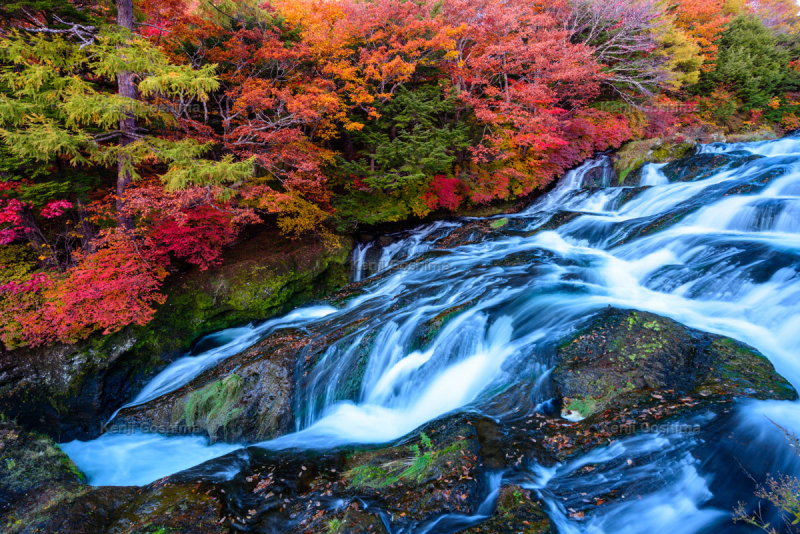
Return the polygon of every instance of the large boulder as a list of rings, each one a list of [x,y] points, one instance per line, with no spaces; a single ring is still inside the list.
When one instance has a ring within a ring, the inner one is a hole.
[[[551,376],[562,401],[564,416],[577,422],[551,420],[546,426],[545,446],[560,459],[589,450],[616,437],[648,431],[686,414],[745,399],[795,400],[798,392],[778,374],[769,360],[752,348],[736,340],[690,328],[670,319],[647,312],[609,308],[594,316],[587,326],[561,345],[556,352],[557,364]]]
[[[14,419],[27,428],[39,429],[62,441],[96,437],[101,431],[101,424],[115,409],[134,396],[143,383],[176,357],[187,351],[198,338],[213,331],[271,317],[314,299],[321,298],[347,283],[347,260],[350,244],[346,239],[338,250],[327,250],[318,242],[293,242],[280,236],[272,229],[256,233],[229,250],[221,266],[204,271],[193,269],[173,274],[163,288],[168,298],[151,322],[143,326],[132,326],[110,336],[96,336],[75,345],[59,345],[37,348],[0,349],[0,413]]]
[[[257,442],[276,437],[294,429],[294,416],[292,398],[295,388],[294,369],[299,349],[308,342],[300,333],[290,330],[272,336],[201,375],[180,389],[141,405],[123,409],[109,427],[138,428],[156,428],[163,433],[186,434],[186,429],[208,435],[212,441]]]

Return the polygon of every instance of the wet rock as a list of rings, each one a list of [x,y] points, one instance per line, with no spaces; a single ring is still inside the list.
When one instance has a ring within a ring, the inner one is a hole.
[[[638,186],[639,180],[636,181],[637,186],[633,187],[629,187],[625,188],[622,192],[615,200],[613,208],[614,210],[618,210],[640,194],[649,189],[649,186],[640,187]]]
[[[434,340],[444,326],[453,319],[476,304],[473,300],[466,303],[449,308],[436,316],[430,321],[422,325],[419,332],[417,333],[419,341],[418,344],[419,347],[424,347]]]
[[[227,531],[219,524],[220,504],[213,497],[199,491],[193,485],[158,483],[142,488],[124,487],[90,487],[83,484],[83,476],[74,464],[47,436],[27,431],[13,423],[1,423],[0,428],[0,530],[9,534],[57,533],[64,534],[107,533],[173,532],[178,533],[221,533]]]
[[[223,364],[204,373],[182,388],[144,404],[122,410],[115,419],[113,425],[128,428],[155,428],[166,434],[204,433],[213,441],[254,442],[274,438],[293,429],[294,421],[292,398],[295,388],[294,371],[298,352],[308,344],[302,333],[289,330],[272,336],[228,360]]]
[[[477,436],[474,426],[466,424],[467,420],[461,416],[428,425],[410,441],[393,447],[354,453],[345,462],[343,476],[350,491],[376,502],[400,524],[422,521],[443,513],[473,514],[478,504],[479,484],[477,478],[479,461]]]
[[[582,452],[621,436],[650,431],[691,412],[726,404],[741,398],[792,400],[797,398],[797,392],[785,379],[776,373],[771,363],[754,349],[736,340],[695,330],[669,319],[646,312],[608,308],[594,317],[586,327],[565,343],[557,351],[558,363],[552,373],[552,379],[563,397],[564,412],[572,412],[580,422],[554,421],[545,426],[545,447],[560,459]]]
[[[249,449],[239,473],[231,480],[216,484],[211,494],[222,496],[224,503],[222,515],[226,524],[247,532],[342,532],[387,533],[384,523],[390,524],[392,530],[413,529],[446,513],[469,515],[475,512],[483,497],[481,450],[473,416],[454,414],[429,423],[419,430],[389,445],[357,448],[349,447],[322,452],[306,451],[270,451],[254,447]],[[196,479],[196,475],[185,472],[168,478],[172,483],[186,483]],[[224,460],[218,459],[210,461],[206,471],[215,471],[215,464]]]
[[[227,251],[222,266],[204,271],[193,269],[173,274],[167,281],[164,290],[169,298],[148,325],[131,327],[110,336],[96,336],[73,346],[61,345],[39,348],[0,349],[0,412],[28,428],[41,430],[61,441],[92,438],[101,434],[101,424],[114,410],[134,396],[143,383],[176,357],[184,353],[196,339],[213,331],[273,316],[313,299],[327,295],[347,283],[348,270],[346,264],[350,244],[346,240],[337,251],[326,251],[320,243],[294,243],[270,231],[261,231]]]
[[[478,534],[482,533],[491,534],[555,534],[556,530],[533,493],[518,486],[504,486],[499,491],[495,514],[488,520],[475,527],[462,531],[468,534]]]
[[[584,213],[573,211],[562,211],[557,212],[545,223],[527,234],[527,237],[546,231],[552,231],[569,222],[585,214]]]
[[[734,169],[752,161],[763,158],[762,156],[745,153],[729,152],[731,153],[717,153],[699,154],[669,163],[662,169],[662,173],[672,182],[684,182],[701,180],[719,172],[724,167]]]
[[[323,515],[297,528],[293,532],[308,534],[388,534],[381,517],[361,509],[356,501],[344,510]]]
[[[480,242],[488,236],[492,234],[493,229],[488,221],[485,220],[467,221],[461,226],[457,228],[441,239],[435,245],[435,249],[448,249]]]
[[[610,166],[601,165],[590,169],[585,174],[581,187],[588,189],[604,188],[609,186],[612,182],[615,176],[614,169]]]

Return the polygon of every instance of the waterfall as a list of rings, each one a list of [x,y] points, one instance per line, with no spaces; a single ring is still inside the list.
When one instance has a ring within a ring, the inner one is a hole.
[[[667,164],[654,164],[650,163],[643,166],[642,172],[642,176],[639,186],[652,186],[669,185],[669,179],[660,170]]]
[[[208,345],[170,366],[145,387],[135,404],[180,387],[199,373],[276,330],[300,325],[310,338],[320,340],[332,332],[345,332],[298,375],[296,432],[259,445],[265,449],[320,448],[359,443],[383,443],[405,435],[436,416],[467,407],[479,410],[516,383],[535,384],[531,408],[549,399],[544,383],[551,366],[547,349],[574,330],[586,317],[609,305],[653,312],[705,331],[733,337],[758,348],[794,386],[800,385],[800,166],[800,139],[790,138],[769,142],[699,147],[698,157],[723,153],[738,163],[704,173],[700,179],[670,182],[657,164],[645,167],[640,188],[598,187],[611,163],[604,155],[567,173],[554,189],[519,214],[506,216],[514,223],[495,229],[479,239],[444,250],[434,250],[434,243],[469,221],[435,223],[395,237],[388,246],[359,245],[354,252],[354,280],[361,280],[362,292],[340,306],[300,310],[257,327],[227,330],[210,337]],[[689,436],[660,436],[652,433],[591,453],[594,457],[549,469],[530,464],[528,487],[540,492],[561,532],[704,532],[728,512],[711,505],[725,493],[712,476],[703,475],[692,451],[707,446]],[[590,460],[606,466],[605,485],[661,476],[659,489],[580,524],[559,502],[574,485],[589,493],[597,488],[597,481],[578,472]],[[68,444],[63,448],[99,483],[115,464],[133,466],[155,461],[144,437],[103,437],[93,442]],[[740,424],[761,436],[768,424],[764,403],[752,403]],[[196,438],[170,437],[173,450],[196,450]],[[183,468],[166,453],[160,461],[160,476]],[[797,404],[779,403],[770,413],[796,415]],[[643,467],[637,471],[627,470],[620,461],[638,457]],[[118,477],[116,483],[141,483],[143,479]],[[367,270],[368,257],[375,257],[380,269]],[[229,451],[209,446],[207,458]]]
[[[453,229],[459,227],[458,223],[443,221],[438,221],[407,232],[386,235],[386,239],[393,241],[385,246],[381,246],[374,241],[357,244],[352,254],[353,272],[351,278],[351,282],[360,282],[364,279],[383,272],[398,264],[412,259],[432,249],[436,242]]]
[[[351,279],[352,282],[360,282],[363,277],[367,252],[373,247],[374,243],[370,242],[365,244],[360,243],[356,245],[356,247],[353,252],[352,258],[353,268],[353,273]]]

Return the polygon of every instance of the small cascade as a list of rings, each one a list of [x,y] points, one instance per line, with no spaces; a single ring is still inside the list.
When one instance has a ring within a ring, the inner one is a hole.
[[[660,186],[669,184],[669,179],[660,170],[667,164],[656,164],[650,163],[642,166],[642,175],[639,186]]]
[[[536,201],[528,208],[521,213],[526,216],[533,215],[542,212],[552,212],[562,209],[564,202],[577,193],[590,186],[586,185],[593,180],[589,177],[601,175],[601,182],[605,182],[606,178],[610,181],[613,174],[613,168],[609,156],[601,156],[586,161],[578,167],[567,172],[551,192]]]
[[[352,282],[360,282],[366,278],[383,272],[398,264],[416,257],[431,249],[437,241],[461,224],[445,221],[438,221],[408,232],[388,235],[383,239],[391,242],[384,246],[374,241],[357,244],[352,254],[353,264]]]
[[[795,135],[772,141],[765,141],[749,143],[712,143],[698,147],[698,153],[725,153],[740,152],[759,155],[768,157],[787,156],[794,156],[800,153],[800,133]]]
[[[353,271],[351,277],[351,282],[359,282],[363,279],[365,268],[365,263],[368,251],[375,245],[372,241],[368,243],[358,243],[353,251],[352,256]]]

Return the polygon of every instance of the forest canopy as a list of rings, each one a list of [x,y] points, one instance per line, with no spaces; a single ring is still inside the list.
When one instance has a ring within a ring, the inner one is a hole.
[[[0,337],[7,347],[79,341],[95,332],[112,333],[130,324],[146,324],[164,301],[161,285],[169,274],[188,265],[212,269],[246,226],[271,223],[290,238],[310,237],[335,247],[338,235],[365,226],[422,218],[436,212],[458,213],[484,204],[528,198],[595,152],[619,148],[625,142],[691,131],[731,133],[769,127],[785,131],[800,128],[800,18],[793,0],[269,0],[116,0],[36,0],[6,2],[0,9]]]

